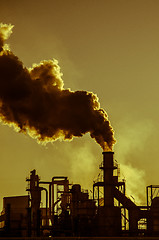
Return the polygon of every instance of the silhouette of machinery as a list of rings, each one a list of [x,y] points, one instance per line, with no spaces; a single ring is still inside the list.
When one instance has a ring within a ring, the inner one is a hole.
[[[113,158],[114,152],[103,152],[103,160],[101,166],[100,164],[101,173],[97,180],[93,183],[93,198],[89,199],[88,191],[82,191],[80,184],[70,184],[68,178],[64,176],[54,176],[50,182],[41,181],[35,170],[31,171],[30,176],[27,180],[28,184],[28,196],[20,196],[4,198],[3,209],[0,219],[1,227],[0,236],[60,236],[58,237],[67,236],[94,236],[99,237],[110,236],[159,236],[159,196],[158,185],[151,185],[147,187],[147,206],[138,206],[129,198],[125,195],[125,181],[119,181],[119,167]],[[41,207],[41,197],[43,190],[45,193],[45,207]]]

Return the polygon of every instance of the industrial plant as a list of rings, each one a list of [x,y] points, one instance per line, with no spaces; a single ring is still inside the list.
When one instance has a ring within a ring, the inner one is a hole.
[[[126,190],[125,181],[119,181],[119,167],[117,163],[114,159],[114,152],[103,152],[103,160],[99,167],[101,177],[94,182],[92,190],[93,194],[92,198],[89,197],[88,191],[82,191],[80,184],[70,184],[67,176],[55,176],[49,181],[45,181],[41,180],[35,170],[30,171],[30,177],[26,179],[28,184],[27,189],[28,194],[24,196],[4,197],[3,202],[3,210],[0,217],[0,237],[38,237],[42,236],[69,237],[124,237],[140,236],[144,237],[155,236],[159,236],[159,208],[158,185],[147,186],[147,204],[144,206],[137,206],[131,199],[126,196]],[[44,205],[40,204],[43,190],[45,194]]]

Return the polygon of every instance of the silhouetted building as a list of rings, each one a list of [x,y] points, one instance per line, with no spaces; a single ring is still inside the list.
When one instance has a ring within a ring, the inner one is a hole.
[[[29,196],[17,196],[13,197],[4,197],[3,200],[3,209],[2,213],[0,217],[1,225],[1,235],[8,236],[27,236],[28,234],[28,216],[29,200]]]
[[[24,237],[51,236],[57,236],[61,237],[66,236],[75,236],[79,237],[86,236],[102,237],[107,236],[111,237],[126,236],[159,236],[159,196],[158,185],[151,185],[147,187],[147,205],[143,206],[138,206],[125,195],[125,181],[119,181],[119,167],[113,158],[114,152],[103,152],[103,160],[100,166],[101,172],[98,178],[93,184],[93,197],[91,200],[89,197],[88,191],[82,191],[80,184],[70,184],[68,178],[64,176],[54,176],[49,182],[45,181],[41,181],[35,170],[31,171],[29,179],[27,177],[28,186],[27,190],[29,195],[4,198],[2,215],[0,217],[1,227],[0,236],[20,236]],[[43,190],[45,193],[45,207],[41,207],[41,194]]]

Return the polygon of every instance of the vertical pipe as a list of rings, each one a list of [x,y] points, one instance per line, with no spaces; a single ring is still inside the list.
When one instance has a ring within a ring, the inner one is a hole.
[[[51,219],[51,182],[49,185],[49,213]]]
[[[146,187],[147,199],[147,208],[149,206],[148,197],[148,186]]]
[[[52,222],[54,225],[54,180],[52,178]]]
[[[36,236],[39,237],[40,237],[41,221],[41,210],[39,209],[37,209],[37,213],[36,226]]]
[[[103,162],[104,178],[104,206],[110,207],[114,206],[114,202],[113,187],[113,168],[114,170],[113,156],[114,152],[103,152]]]
[[[42,188],[42,191],[43,189],[46,193],[46,225],[48,225],[48,215],[47,217],[48,213],[48,192],[46,188]]]

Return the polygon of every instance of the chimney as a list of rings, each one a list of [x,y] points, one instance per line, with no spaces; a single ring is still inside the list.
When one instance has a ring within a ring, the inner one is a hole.
[[[103,152],[103,167],[102,167],[104,174],[104,206],[107,207],[112,207],[114,206],[114,202],[113,185],[113,172],[114,168],[113,157],[114,152],[110,152],[111,151],[107,152]]]

